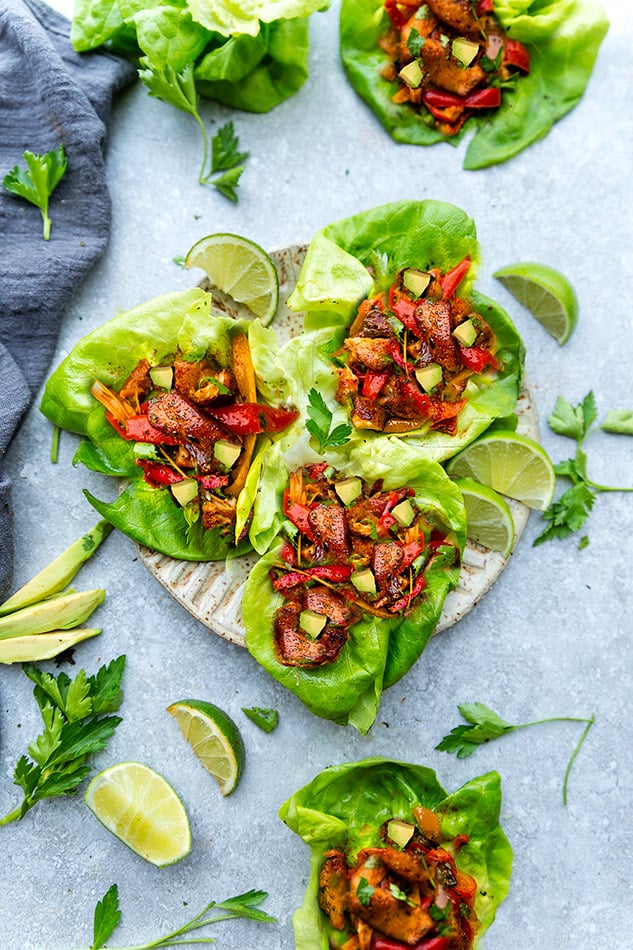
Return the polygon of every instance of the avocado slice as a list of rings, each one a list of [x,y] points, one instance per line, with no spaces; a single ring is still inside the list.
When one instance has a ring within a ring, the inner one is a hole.
[[[226,468],[230,469],[240,456],[242,449],[242,445],[229,442],[226,440],[219,440],[214,443],[213,451],[215,459]]]
[[[455,37],[452,42],[452,55],[465,67],[469,67],[479,52],[479,44],[464,37]]]
[[[301,629],[311,640],[316,640],[323,630],[327,622],[327,617],[312,610],[307,609],[302,611],[299,617],[299,625]]]
[[[438,363],[433,363],[415,370],[415,374],[417,381],[425,392],[429,392],[442,382],[443,376],[442,368]]]
[[[416,297],[421,297],[428,287],[431,280],[431,274],[414,268],[408,268],[403,272],[402,279],[403,286],[408,290]]]
[[[467,319],[461,323],[454,329],[452,334],[461,345],[468,348],[472,346],[475,341],[477,335],[477,331],[473,323],[472,319]]]
[[[173,368],[168,365],[162,365],[160,366],[152,367],[149,372],[150,377],[153,383],[157,388],[166,389],[171,389],[173,384]]]
[[[350,477],[335,483],[334,487],[337,495],[344,504],[348,506],[357,498],[362,494],[362,482],[360,478],[356,477]]]
[[[401,79],[411,88],[417,88],[421,84],[423,77],[423,72],[417,60],[414,60],[402,68],[398,74]]]
[[[198,497],[198,484],[195,478],[186,478],[170,485],[171,492],[178,503],[183,507]]]
[[[401,526],[408,527],[413,521],[415,517],[415,511],[410,501],[407,497],[390,511],[392,515]]]
[[[376,594],[376,583],[374,575],[370,568],[366,568],[352,573],[350,579],[355,588],[361,593],[367,593]]]
[[[400,848],[403,849],[410,840],[414,833],[415,829],[414,825],[399,819],[392,819],[387,824],[387,834],[390,840]]]

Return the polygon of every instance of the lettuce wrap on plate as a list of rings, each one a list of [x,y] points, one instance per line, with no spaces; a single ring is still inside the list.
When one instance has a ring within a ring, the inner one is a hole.
[[[340,15],[340,44],[343,66],[351,83],[395,141],[428,146],[443,140],[456,145],[469,130],[475,133],[465,152],[464,169],[477,169],[508,160],[549,132],[550,128],[580,101],[587,85],[608,23],[602,6],[594,0],[429,0],[426,4],[405,0],[343,0]]]
[[[512,849],[499,823],[501,800],[500,776],[494,771],[475,778],[448,795],[430,768],[375,757],[327,768],[282,805],[278,816],[309,845],[312,853],[310,876],[303,905],[294,914],[296,950],[328,950],[332,948],[386,950],[469,950],[477,947],[508,892],[512,866]]]
[[[235,320],[211,309],[212,295],[198,287],[158,297],[119,315],[80,340],[47,381],[40,409],[54,424],[84,437],[73,459],[100,473],[126,480],[127,488],[112,502],[100,501],[86,491],[87,500],[113,525],[139,543],[170,557],[192,561],[218,560],[250,550],[245,520],[238,525],[237,508],[262,431],[267,435],[266,444],[273,444],[277,434],[293,426],[297,418],[296,411],[260,402],[255,381],[263,343],[250,347],[249,336],[259,321]]]
[[[284,347],[283,360],[306,394],[312,386],[320,392],[336,420],[351,421],[353,428],[346,451],[367,468],[379,460],[386,446],[402,449],[404,442],[421,457],[445,461],[482,433],[494,419],[514,413],[523,377],[524,345],[508,315],[499,305],[476,291],[473,286],[480,255],[474,222],[461,209],[446,203],[428,200],[397,202],[380,206],[323,228],[311,241],[289,307],[305,313],[305,339],[292,340]],[[302,410],[300,391],[295,395]]]
[[[309,46],[307,16],[328,6],[327,0],[260,0],[256,2],[233,2],[201,0],[76,0],[70,38],[75,49],[82,52],[106,45],[116,51],[142,57],[143,77],[153,94],[166,99],[185,111],[195,111],[195,91],[213,100],[250,112],[265,113],[295,93],[307,79]]]
[[[412,456],[401,459],[395,450],[387,447],[383,460],[388,472],[379,480],[352,461],[347,475],[323,461],[291,471],[282,500],[283,533],[251,570],[243,592],[242,613],[248,650],[267,672],[294,693],[312,713],[367,733],[377,715],[382,690],[397,682],[421,656],[438,622],[447,593],[457,585],[466,534],[466,518],[461,493],[439,464]]]

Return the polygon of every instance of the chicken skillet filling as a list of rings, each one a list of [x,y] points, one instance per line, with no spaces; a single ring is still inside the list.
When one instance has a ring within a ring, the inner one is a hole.
[[[286,537],[280,553],[281,563],[270,570],[271,584],[285,598],[274,619],[275,644],[280,661],[283,665],[307,668],[321,666],[336,660],[348,637],[348,630],[366,612],[385,618],[407,615],[424,595],[426,584],[425,572],[438,552],[449,550],[458,559],[458,550],[446,537],[446,531],[437,527],[417,505],[414,490],[406,487],[385,491],[378,482],[370,486],[360,477],[341,477],[324,462],[301,468],[291,473],[283,501]]]
[[[415,824],[398,819],[391,819],[382,826],[381,835],[385,846],[364,848],[358,854],[353,864],[349,865],[345,853],[337,848],[326,852],[319,876],[319,903],[333,929],[330,945],[338,950],[470,950],[478,926],[474,905],[478,886],[476,880],[456,867],[455,855],[469,840],[468,835],[460,835],[449,842],[444,842],[439,820],[435,812],[423,806],[417,806],[412,809]]]
[[[457,288],[468,271],[471,260],[467,257],[448,273],[442,274],[436,269],[427,272],[412,268],[401,269],[389,290],[362,302],[341,351],[335,355],[338,377],[337,400],[350,408],[351,421],[357,429],[369,429],[395,434],[428,428],[454,434],[457,429],[457,418],[466,403],[463,393],[470,377],[477,373],[495,373],[500,367],[494,355],[496,343],[492,329],[467,301],[455,295]]]
[[[145,481],[152,487],[169,489],[190,523],[200,519],[205,529],[216,529],[229,536],[234,532],[237,497],[244,486],[258,433],[282,431],[297,418],[298,413],[257,403],[256,383],[247,336],[240,334],[232,339],[232,367],[221,367],[208,358],[190,362],[177,353],[169,364],[153,366],[144,358],[139,361],[117,393],[96,380],[91,389],[93,396],[105,407],[107,420],[122,438],[135,443],[135,462],[142,470]]]
[[[386,0],[385,7],[392,26],[379,43],[390,60],[382,72],[383,77],[399,86],[392,98],[394,102],[406,104],[426,116],[442,134],[450,136],[458,133],[465,121],[476,112],[498,108],[501,104],[503,87],[512,84],[531,70],[529,52],[521,43],[508,37],[494,13],[493,0],[430,0],[421,4],[415,0]]]

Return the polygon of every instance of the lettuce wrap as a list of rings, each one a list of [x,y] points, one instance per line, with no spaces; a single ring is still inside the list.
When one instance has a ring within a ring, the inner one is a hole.
[[[322,950],[341,945],[342,938],[319,907],[319,875],[326,853],[333,848],[343,850],[350,864],[361,849],[384,846],[379,832],[383,823],[393,818],[415,823],[413,808],[422,806],[436,812],[444,841],[449,842],[460,834],[470,838],[457,852],[455,862],[459,870],[475,878],[478,886],[474,907],[479,922],[473,945],[478,948],[481,937],[493,921],[498,907],[508,894],[512,865],[512,849],[500,825],[501,787],[499,773],[493,772],[474,778],[453,793],[445,792],[432,769],[382,758],[372,758],[327,768],[280,806],[279,817],[308,844],[311,850],[311,871],[303,905],[293,914],[296,947],[301,950]]]
[[[431,145],[444,140],[454,145],[475,130],[466,152],[463,167],[472,170],[506,161],[548,133],[552,126],[575,106],[583,96],[608,24],[603,8],[596,0],[494,0],[494,12],[509,36],[525,45],[530,55],[530,74],[520,77],[516,84],[502,89],[502,105],[493,111],[484,110],[484,115],[473,115],[456,135],[446,137],[436,127],[431,116],[392,101],[395,85],[381,76],[381,71],[390,60],[378,43],[388,33],[390,22],[382,0],[343,0],[340,15],[340,50],[345,71],[353,87],[368,104],[395,141],[419,145]]]
[[[514,413],[523,375],[524,345],[508,314],[498,304],[473,289],[480,256],[474,221],[453,205],[432,200],[393,202],[331,224],[319,231],[311,241],[295,289],[288,302],[291,309],[304,312],[306,332],[301,339],[291,340],[284,349],[284,364],[300,380],[304,392],[317,387],[337,420],[349,421],[336,399],[337,375],[332,355],[336,356],[357,313],[359,303],[386,288],[402,268],[438,269],[444,274],[469,259],[470,265],[459,285],[458,296],[468,300],[493,331],[496,341],[495,357],[501,367],[495,372],[481,372],[470,376],[463,395],[466,404],[457,417],[457,428],[453,435],[427,426],[396,437],[367,429],[354,429],[346,447],[348,454],[367,468],[380,459],[384,446],[402,447],[405,442],[422,456],[443,462],[481,434],[494,420]]]
[[[77,51],[84,52],[102,45],[137,58],[143,54],[145,66],[149,64],[164,76],[192,76],[198,92],[210,99],[250,112],[265,113],[295,93],[307,79],[309,45],[307,16],[327,6],[327,0],[261,0],[249,3],[211,2],[207,0],[96,0],[76,0],[70,40]]]
[[[123,439],[107,419],[104,407],[90,392],[94,379],[116,392],[142,358],[155,367],[168,362],[178,353],[189,362],[211,357],[220,366],[231,366],[232,342],[240,334],[250,335],[258,321],[235,320],[213,311],[211,294],[196,287],[185,291],[163,295],[115,317],[80,340],[47,381],[40,406],[41,411],[53,424],[83,437],[73,460],[96,472],[126,480],[126,489],[112,502],[100,501],[86,490],[87,499],[110,523],[136,541],[171,557],[195,561],[217,560],[251,550],[242,527],[232,534],[203,527],[199,519],[192,522],[167,488],[159,489],[148,484],[140,467],[136,442]],[[260,371],[258,358],[266,359],[264,341],[271,342],[275,334],[270,331],[250,350],[255,375]],[[274,443],[269,432],[264,445]],[[254,491],[250,503],[252,507],[257,497]]]
[[[349,724],[365,735],[376,718],[383,689],[395,684],[421,656],[439,620],[446,595],[458,583],[460,558],[466,541],[466,517],[461,493],[439,464],[421,459],[411,452],[402,458],[397,448],[386,448],[383,454],[384,490],[409,487],[415,491],[415,503],[446,538],[425,567],[426,587],[409,612],[384,618],[363,610],[361,619],[349,628],[347,640],[334,662],[312,668],[289,666],[281,662],[275,641],[275,616],[283,604],[283,596],[273,588],[270,571],[281,562],[282,539],[278,539],[252,569],[244,590],[242,608],[248,650],[270,675],[292,691],[313,714],[343,725]],[[373,479],[377,478],[352,461],[347,472]]]

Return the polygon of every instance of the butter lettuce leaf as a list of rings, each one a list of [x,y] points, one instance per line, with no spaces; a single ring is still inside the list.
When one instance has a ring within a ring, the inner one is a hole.
[[[456,862],[459,868],[477,879],[479,885],[475,906],[480,923],[474,946],[478,948],[482,936],[494,920],[498,907],[508,894],[512,867],[512,848],[499,823],[501,804],[501,779],[496,771],[478,776],[450,794],[441,786],[434,771],[427,767],[381,758],[371,758],[327,768],[289,798],[279,809],[279,818],[307,843],[311,851],[311,870],[304,901],[293,917],[296,946],[302,950],[328,950],[329,922],[318,906],[319,872],[326,851],[333,847],[343,849],[351,862],[362,848],[383,845],[379,832],[382,824],[392,817],[413,822],[412,808],[420,804],[435,811],[447,839],[461,833],[469,835],[470,841],[458,851]]]
[[[351,84],[372,109],[384,127],[397,142],[429,146],[441,141],[456,145],[475,130],[465,154],[464,168],[473,170],[506,161],[548,133],[553,125],[579,103],[588,84],[601,43],[608,29],[608,20],[598,0],[495,0],[495,12],[509,35],[527,46],[532,61],[529,75],[521,76],[513,88],[504,87],[501,107],[489,115],[471,117],[458,135],[446,137],[436,130],[424,111],[420,114],[407,106],[393,103],[394,84],[381,77],[381,70],[389,60],[377,44],[390,26],[382,0],[343,0],[340,15],[340,50],[345,71]]]

